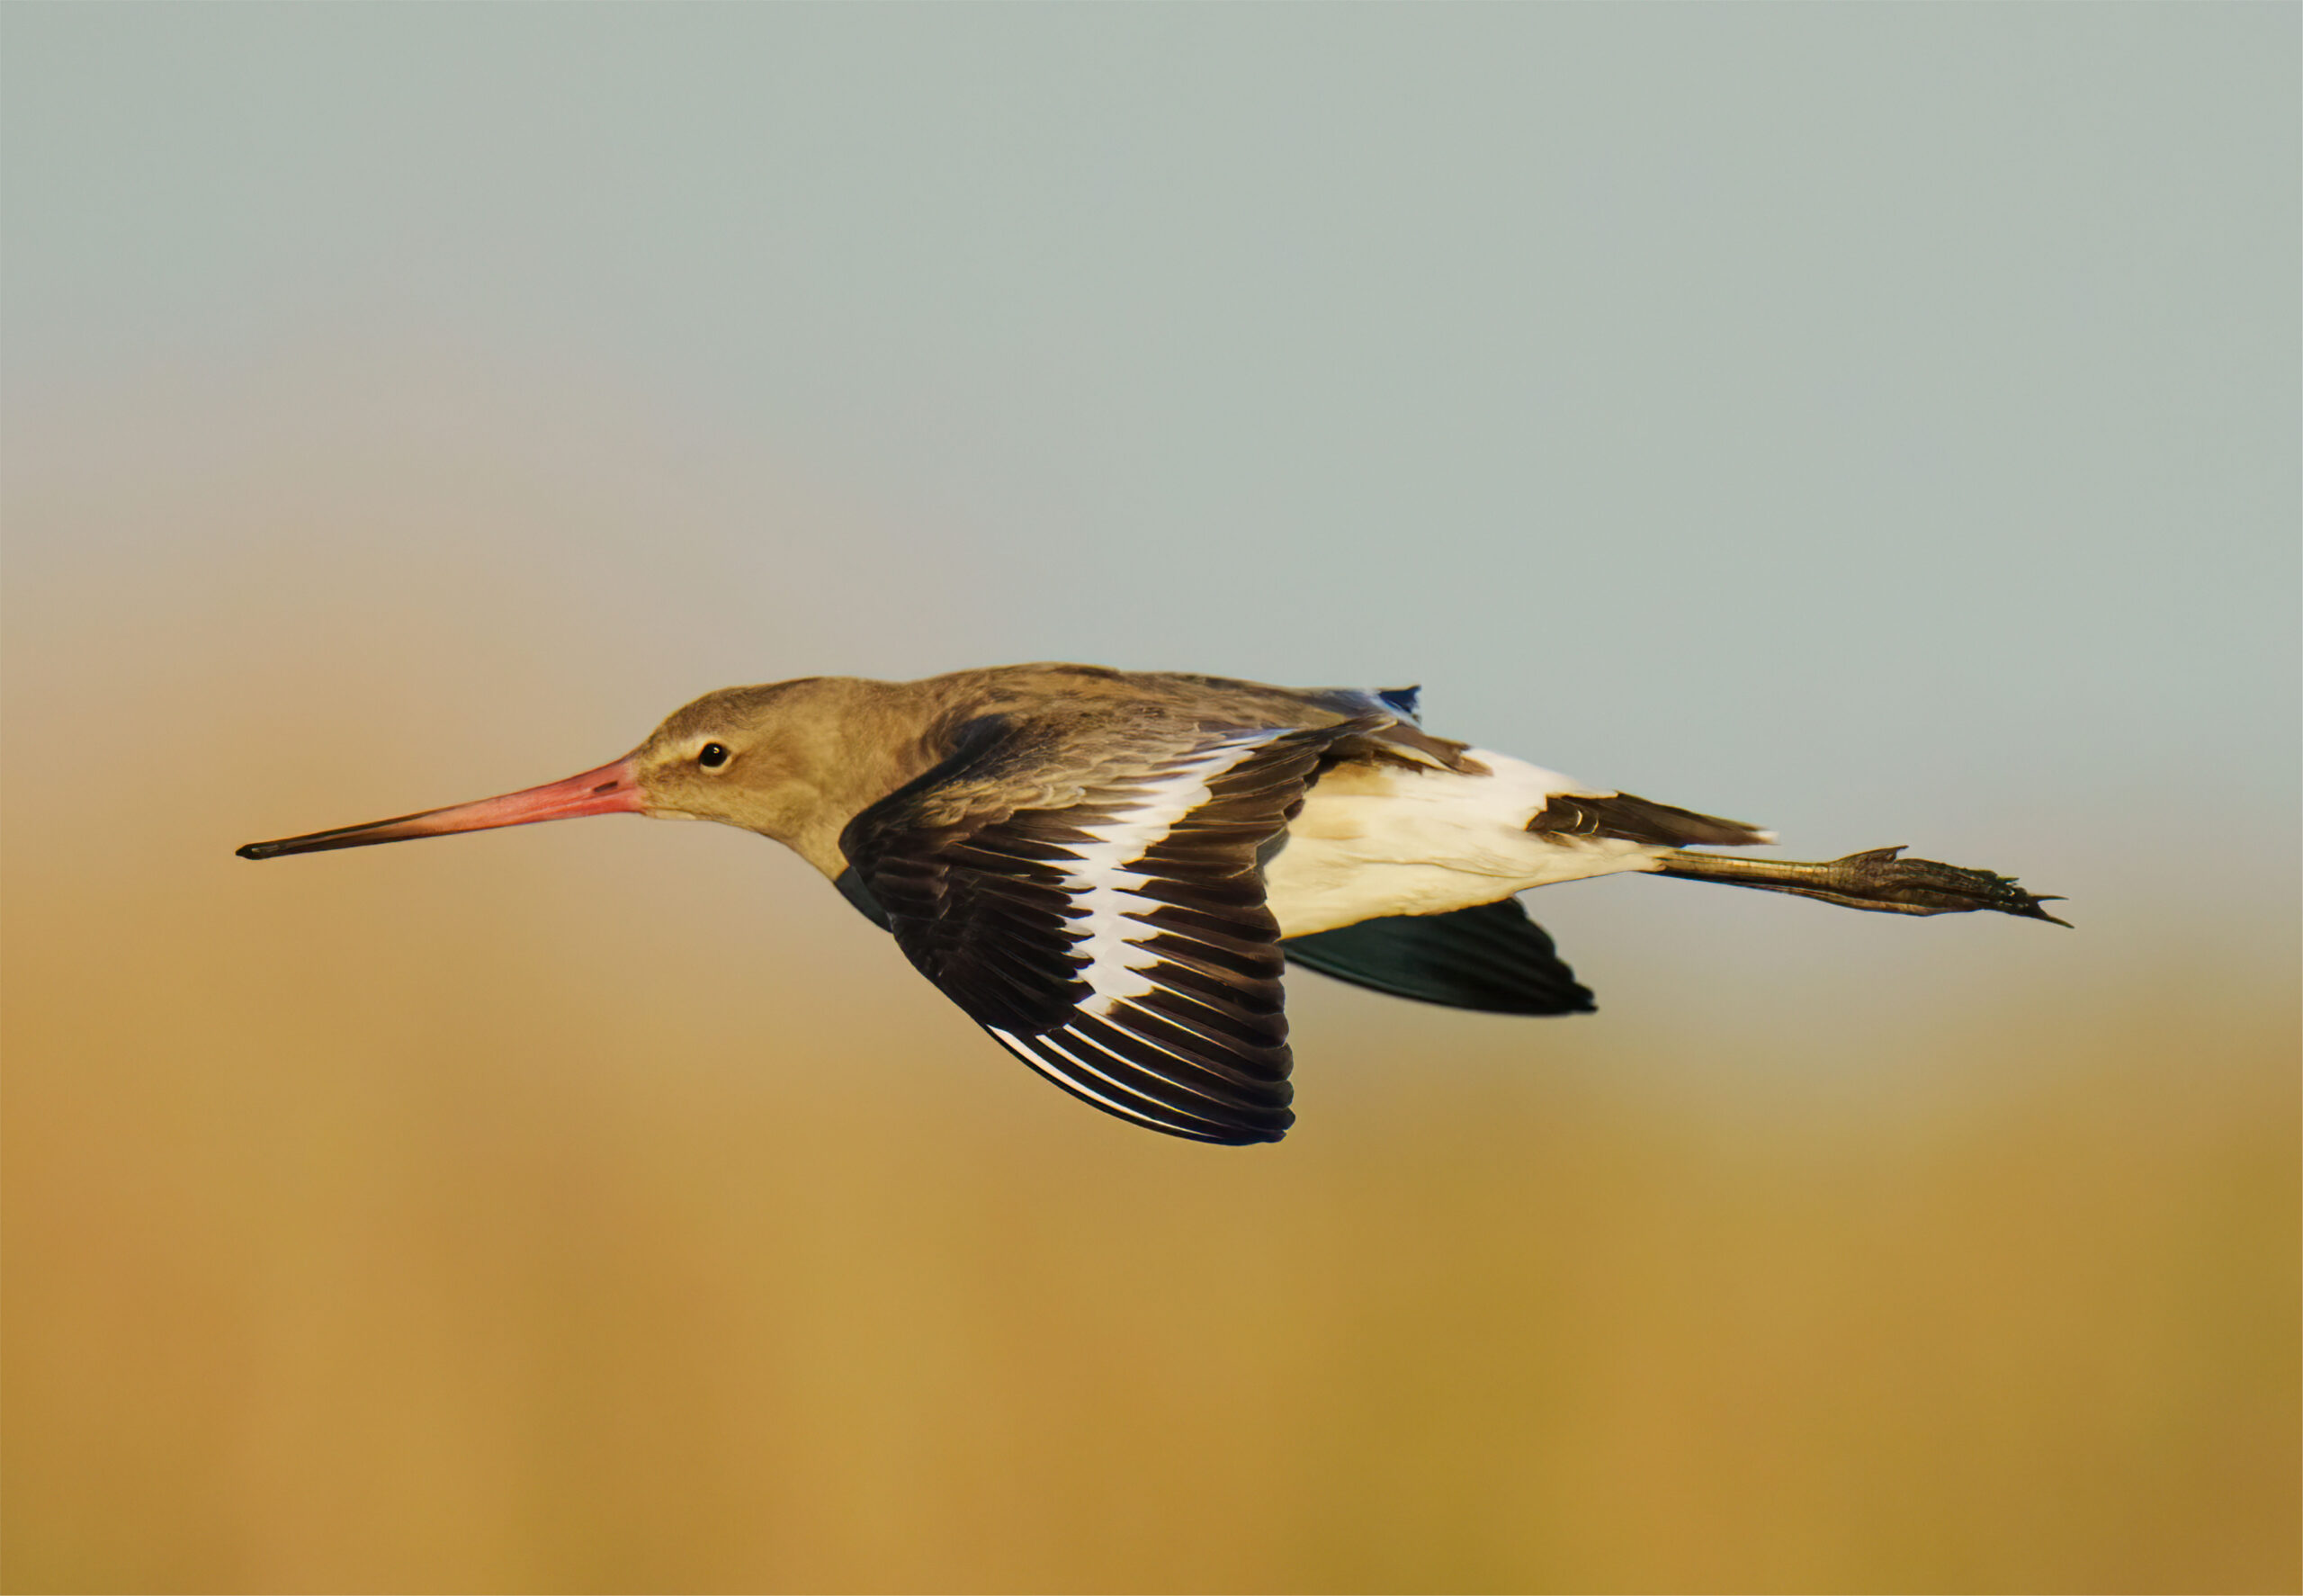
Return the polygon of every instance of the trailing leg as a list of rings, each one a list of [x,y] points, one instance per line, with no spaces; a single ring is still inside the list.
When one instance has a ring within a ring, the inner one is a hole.
[[[1671,849],[1662,854],[1653,870],[1667,875],[1791,893],[1862,910],[1922,915],[1988,910],[2067,925],[2040,906],[2056,899],[2024,892],[2010,877],[1927,860],[1901,858],[1901,847],[1859,852],[1826,864],[1738,858]]]

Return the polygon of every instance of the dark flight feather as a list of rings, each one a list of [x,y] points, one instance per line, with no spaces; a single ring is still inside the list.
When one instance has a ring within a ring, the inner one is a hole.
[[[1342,981],[1391,995],[1466,1009],[1522,1015],[1553,1015],[1594,1011],[1592,995],[1557,956],[1550,936],[1529,919],[1517,899],[1510,899],[1439,915],[1376,918],[1343,928],[1287,939],[1279,944],[1288,961]]]

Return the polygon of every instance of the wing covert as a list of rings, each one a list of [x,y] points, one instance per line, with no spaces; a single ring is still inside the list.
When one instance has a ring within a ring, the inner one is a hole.
[[[1179,1137],[1229,1143],[1278,1140],[1293,1121],[1278,930],[1266,902],[1257,852],[1292,819],[1324,749],[1371,723],[1352,720],[1327,727],[1181,728],[1069,749],[1008,723],[974,727],[945,764],[856,817],[840,845],[909,959],[1005,1046],[1062,1089],[1116,1116]]]

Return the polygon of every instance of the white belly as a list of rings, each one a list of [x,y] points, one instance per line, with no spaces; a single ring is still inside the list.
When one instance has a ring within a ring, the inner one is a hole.
[[[1651,869],[1661,847],[1612,839],[1566,839],[1526,830],[1527,824],[1555,794],[1606,795],[1606,792],[1504,756],[1474,748],[1468,754],[1492,774],[1465,775],[1435,768],[1350,766],[1331,772],[1313,789],[1278,852],[1265,861],[1267,892],[1283,937],[1304,935],[1380,916],[1435,914],[1489,902],[1528,888],[1623,871]]]

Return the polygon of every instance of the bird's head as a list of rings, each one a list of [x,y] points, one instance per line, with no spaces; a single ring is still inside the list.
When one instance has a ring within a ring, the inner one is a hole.
[[[243,846],[238,856],[260,859],[599,814],[636,813],[656,818],[710,820],[749,829],[787,843],[830,875],[839,874],[837,832],[859,806],[855,794],[874,783],[873,760],[853,758],[859,746],[887,751],[871,741],[873,710],[882,704],[886,685],[844,678],[808,678],[790,682],[722,689],[703,695],[674,713],[636,750],[616,761],[548,785],[412,815]]]

